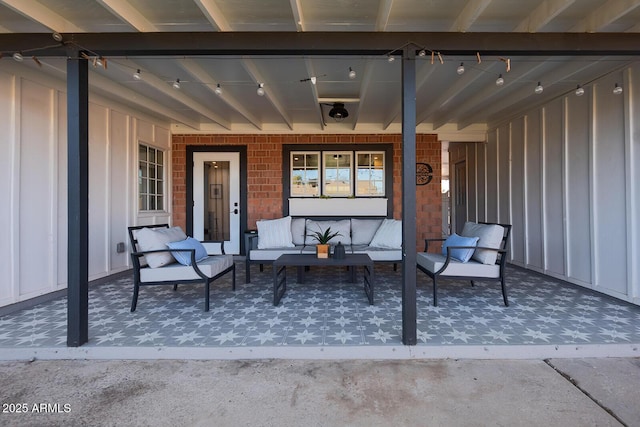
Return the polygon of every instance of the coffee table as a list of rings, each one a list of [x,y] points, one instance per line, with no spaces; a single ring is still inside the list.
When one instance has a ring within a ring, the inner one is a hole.
[[[273,276],[274,296],[273,303],[276,307],[286,291],[287,283],[286,270],[286,266],[297,267],[297,278],[298,283],[304,283],[304,275],[305,267],[310,266],[337,267],[348,267],[351,274],[351,282],[355,283],[356,279],[356,268],[363,265],[364,271],[364,290],[370,305],[374,305],[374,264],[370,257],[366,254],[347,254],[344,259],[326,258],[319,258],[314,254],[285,254],[277,258],[273,263]]]

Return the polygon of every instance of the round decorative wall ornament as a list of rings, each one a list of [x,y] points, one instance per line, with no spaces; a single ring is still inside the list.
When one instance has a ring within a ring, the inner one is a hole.
[[[416,185],[425,185],[430,183],[433,177],[433,170],[431,166],[427,163],[416,163]]]

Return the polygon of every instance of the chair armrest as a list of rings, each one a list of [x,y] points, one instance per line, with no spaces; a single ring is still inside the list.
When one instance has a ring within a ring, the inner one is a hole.
[[[204,240],[200,242],[204,245],[207,250],[207,254],[210,255],[220,255],[220,254],[224,255],[225,253],[224,245],[224,241],[216,240]],[[215,245],[219,245],[219,253],[215,253],[215,249],[210,249],[212,248],[210,247]]]
[[[428,238],[426,239],[425,240],[425,248],[424,252],[426,252],[428,251],[428,247],[430,242],[434,242],[438,241],[443,242],[447,239],[441,238]]]
[[[258,233],[254,234],[247,235],[247,239],[248,247],[244,249],[247,251],[254,249],[257,249],[258,241]]]

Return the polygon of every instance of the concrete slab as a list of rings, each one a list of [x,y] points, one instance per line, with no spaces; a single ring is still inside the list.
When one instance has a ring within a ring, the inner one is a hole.
[[[640,425],[640,359],[604,358],[600,359],[552,359],[547,362],[565,375],[593,399],[613,413],[625,424],[631,426]]]
[[[544,425],[581,426],[590,425],[607,426],[620,425],[618,421],[542,360],[405,360],[401,361],[309,360],[199,361],[195,360],[111,361],[66,360],[62,361],[0,362],[0,425],[22,426],[41,425],[74,425],[233,426],[240,425],[263,426],[407,426],[457,426],[537,426]],[[25,411],[16,414],[17,405]]]

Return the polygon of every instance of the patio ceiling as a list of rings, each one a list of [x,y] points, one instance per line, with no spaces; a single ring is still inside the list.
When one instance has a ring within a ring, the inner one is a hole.
[[[65,41],[72,39],[93,58],[105,56],[108,67],[91,67],[90,82],[93,91],[175,124],[174,129],[220,132],[290,132],[399,131],[401,122],[401,61],[388,62],[388,53],[399,52],[408,41],[427,54],[417,62],[417,113],[418,131],[462,130],[501,122],[534,106],[572,91],[637,60],[638,51],[608,53],[607,47],[640,38],[638,34],[627,34],[625,39],[615,39],[616,33],[640,32],[640,0],[533,0],[516,2],[508,0],[385,0],[364,2],[356,0],[250,0],[242,1],[220,0],[0,0],[0,32],[1,66],[6,65],[38,68],[63,80],[67,71],[65,58],[40,49],[56,42],[23,46],[30,39],[25,33],[63,33]],[[166,55],[130,54],[137,44],[147,40],[171,42],[171,33],[178,47],[190,41],[196,50],[223,39],[231,46],[262,45],[260,55],[233,51],[194,55],[186,48]],[[556,33],[583,35],[597,55],[541,55],[535,53],[572,44]],[[350,42],[359,45],[364,37],[371,38],[372,52],[323,53],[319,49],[324,33],[325,46],[346,50]],[[295,54],[264,51],[280,36],[287,38],[289,53],[298,39],[310,49]],[[340,123],[327,116],[333,102],[344,102],[350,116]],[[13,64],[11,55],[20,48],[26,58],[21,65]],[[105,48],[106,43],[121,47],[129,43],[128,48],[118,52]],[[513,52],[512,45],[522,43],[530,50]],[[533,90],[540,81],[545,90],[537,96]],[[258,84],[264,84],[265,96],[257,96]],[[501,73],[505,84],[497,87],[495,81]],[[221,37],[208,39],[203,33],[216,33]],[[20,35],[23,43],[15,43],[11,35]],[[456,71],[462,62],[466,71],[460,75]],[[355,79],[348,78],[350,68],[356,72]],[[180,90],[171,85],[179,78]],[[39,62],[28,59],[35,53]],[[133,78],[138,69],[142,79]]]

